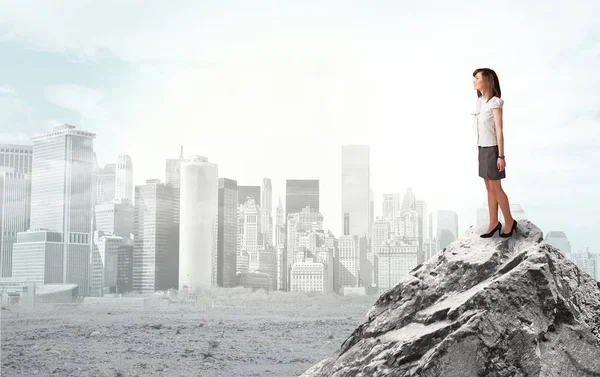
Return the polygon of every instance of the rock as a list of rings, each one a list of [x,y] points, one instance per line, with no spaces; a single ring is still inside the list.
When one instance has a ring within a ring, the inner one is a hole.
[[[441,252],[413,270],[393,288],[382,294],[367,314],[364,322],[347,338],[333,355],[309,368],[302,377],[417,376],[421,377],[450,376],[600,376],[600,289],[596,281],[583,272],[557,249],[544,243],[542,231],[528,220],[518,220],[518,234],[510,238],[480,239],[481,229],[473,227]]]

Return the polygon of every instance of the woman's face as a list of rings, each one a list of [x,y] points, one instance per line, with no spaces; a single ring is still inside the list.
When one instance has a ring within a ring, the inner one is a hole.
[[[484,93],[485,86],[483,81],[481,72],[478,72],[475,76],[473,80],[474,89],[480,91],[478,92]]]

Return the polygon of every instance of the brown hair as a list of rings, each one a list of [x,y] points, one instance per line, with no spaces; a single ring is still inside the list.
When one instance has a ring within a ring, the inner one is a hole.
[[[492,69],[486,68],[477,68],[473,73],[473,78],[480,72],[484,83],[488,90],[490,97],[486,100],[488,101],[494,96],[501,98],[501,91],[498,77],[496,73]],[[477,96],[480,97],[482,96],[482,93],[477,89]]]

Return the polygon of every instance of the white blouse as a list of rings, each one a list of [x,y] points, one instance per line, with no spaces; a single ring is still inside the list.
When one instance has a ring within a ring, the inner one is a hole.
[[[494,115],[492,109],[495,108],[502,108],[504,102],[502,99],[495,96],[486,102],[484,95],[476,99],[476,110],[472,114],[474,118],[473,126],[478,146],[494,146],[498,144],[497,140]]]

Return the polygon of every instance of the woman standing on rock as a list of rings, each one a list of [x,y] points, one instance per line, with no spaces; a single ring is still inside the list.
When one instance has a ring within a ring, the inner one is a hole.
[[[505,169],[504,142],[502,112],[503,102],[498,78],[495,72],[488,68],[480,68],[473,72],[474,78],[473,82],[474,88],[477,92],[476,111],[472,114],[475,116],[474,125],[476,131],[478,148],[479,174],[484,180],[487,191],[490,223],[487,232],[479,237],[488,238],[493,236],[495,232],[501,230],[502,225],[498,220],[498,205],[506,219],[505,229],[511,229],[506,233],[499,233],[500,237],[510,237],[517,228],[517,222],[512,218],[508,198],[501,185],[501,179],[505,178]]]

